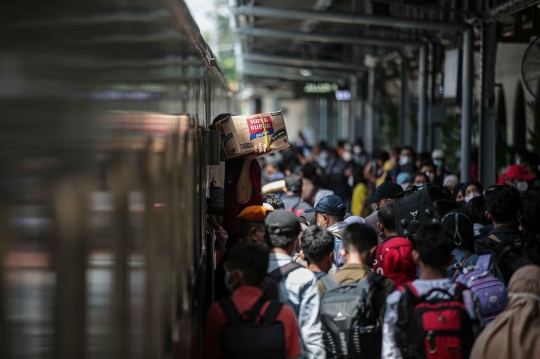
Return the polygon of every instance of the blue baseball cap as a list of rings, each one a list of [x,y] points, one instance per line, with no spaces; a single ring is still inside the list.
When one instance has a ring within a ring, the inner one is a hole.
[[[305,213],[318,212],[329,215],[339,217],[344,217],[346,213],[346,207],[340,197],[333,195],[329,195],[324,197],[318,202],[314,208],[308,209],[303,212]]]

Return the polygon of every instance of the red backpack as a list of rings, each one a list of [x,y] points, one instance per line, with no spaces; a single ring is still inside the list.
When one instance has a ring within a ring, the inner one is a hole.
[[[415,288],[409,284],[404,285],[398,307],[398,317],[395,340],[404,358],[449,359],[464,359],[469,358],[472,348],[477,333],[482,326],[474,307],[472,294],[462,283],[456,283],[455,294],[451,295],[448,291],[436,288],[423,295],[419,296]],[[449,299],[428,299],[434,292],[440,292]]]

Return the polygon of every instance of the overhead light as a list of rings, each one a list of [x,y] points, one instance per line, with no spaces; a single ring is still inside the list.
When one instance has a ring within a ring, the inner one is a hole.
[[[312,71],[311,71],[307,69],[300,69],[300,71],[299,71],[302,76],[308,77],[312,76]]]

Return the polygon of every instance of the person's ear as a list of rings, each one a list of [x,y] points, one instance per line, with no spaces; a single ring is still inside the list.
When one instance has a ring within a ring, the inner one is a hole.
[[[487,210],[485,213],[485,217],[490,221],[492,221],[492,218],[489,212]]]
[[[299,251],[299,256],[303,259],[301,260],[305,260],[305,255],[303,250],[301,248]]]
[[[257,228],[252,226],[248,232],[248,234],[246,240],[257,243]]]
[[[413,261],[417,266],[420,262],[419,254],[417,250],[413,250],[412,253],[412,257]]]
[[[382,223],[378,222],[377,221],[377,226],[380,231],[380,232],[384,233],[384,225]]]
[[[347,253],[344,248],[340,248],[339,250],[339,254],[343,257],[345,258],[347,255]]]

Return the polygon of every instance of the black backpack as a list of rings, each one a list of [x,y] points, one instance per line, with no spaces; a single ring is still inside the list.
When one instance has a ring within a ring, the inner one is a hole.
[[[451,209],[458,207],[450,201],[441,190],[430,185],[426,185],[420,187],[414,186],[410,189],[401,193],[396,196],[394,204],[394,209],[398,236],[404,237],[409,239],[414,238],[419,227],[423,225],[437,224],[441,223],[441,218],[439,206],[444,213]]]
[[[458,282],[453,296],[447,291],[435,288],[420,297],[413,286],[409,284],[404,285],[401,297],[398,303],[398,318],[395,333],[395,341],[404,359],[441,358],[469,358],[475,340],[475,336],[481,326],[478,314],[474,309],[472,292],[468,291],[465,295],[466,286]],[[433,292],[440,292],[446,295],[448,299],[428,299]],[[472,317],[469,311],[475,312]]]
[[[347,358],[351,359],[360,358],[380,358],[382,343],[382,324],[379,318],[381,308],[385,300],[385,288],[384,283],[385,277],[377,273],[372,273],[359,282],[339,285],[331,274],[322,277],[321,282],[326,288],[320,304],[320,315],[323,331],[323,335],[328,359]]]
[[[477,252],[484,254],[490,254],[498,266],[502,273],[505,284],[508,285],[510,279],[514,272],[520,268],[531,263],[526,254],[523,248],[524,245],[519,238],[509,241],[508,245],[503,244],[495,235],[490,235],[486,238],[482,238],[475,241]]]
[[[279,301],[279,294],[278,285],[281,279],[296,269],[303,268],[301,265],[295,262],[291,262],[284,265],[267,274],[264,279],[260,286],[260,288],[263,292],[264,297],[268,299]]]
[[[218,301],[228,322],[222,328],[220,332],[220,337],[221,359],[242,359],[246,358],[269,359],[277,358],[282,359],[286,359],[286,342],[284,328],[282,323],[275,320],[283,304],[272,300],[258,323],[257,318],[264,304],[268,302],[267,298],[261,297],[247,314],[246,318],[242,317],[238,312],[236,307],[230,297]]]

